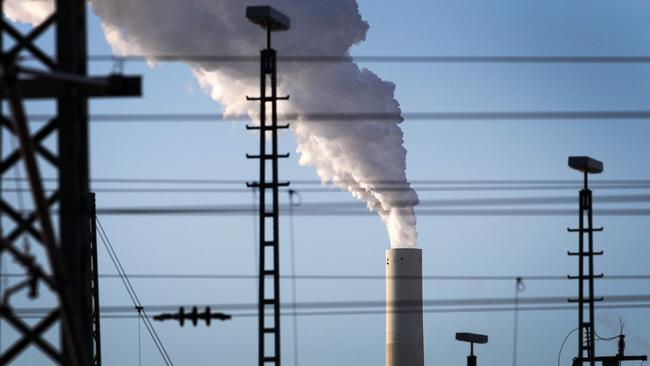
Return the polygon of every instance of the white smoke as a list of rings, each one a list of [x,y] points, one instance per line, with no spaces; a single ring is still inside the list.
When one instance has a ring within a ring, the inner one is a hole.
[[[10,20],[15,21],[34,24],[40,23],[48,17],[53,11],[55,6],[53,0],[4,0],[4,10],[5,14]]]
[[[406,150],[403,146],[403,134],[399,126],[401,117],[392,121],[310,120],[305,115],[320,113],[400,114],[399,104],[394,97],[395,84],[383,80],[367,69],[360,70],[353,62],[327,63],[287,63],[279,64],[279,94],[291,94],[291,101],[280,103],[280,112],[298,114],[298,121],[292,122],[301,164],[314,167],[323,183],[333,182],[367,203],[369,209],[377,211],[388,230],[392,247],[415,247],[417,238],[416,221],[413,208],[419,201],[416,193],[409,186],[406,179]],[[92,0],[93,11],[101,18],[107,39],[117,55],[257,55],[265,41],[263,32],[244,18],[246,6],[259,4],[238,0]],[[292,30],[275,34],[273,44],[281,55],[314,55],[347,56],[351,47],[364,40],[369,25],[361,18],[356,0],[265,0],[265,4],[272,5],[292,18]],[[258,95],[259,66],[255,63],[188,62],[200,83],[224,107],[225,115],[258,115],[258,105],[246,101],[244,95]],[[23,0],[5,0],[5,7],[10,17],[29,22],[41,20],[48,5],[29,6],[35,1]]]

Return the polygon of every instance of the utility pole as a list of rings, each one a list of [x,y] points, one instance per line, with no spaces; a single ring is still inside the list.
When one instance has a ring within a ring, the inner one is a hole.
[[[578,252],[568,252],[568,256],[577,256],[579,267],[578,276],[568,276],[568,279],[578,279],[578,298],[569,298],[569,302],[578,303],[578,355],[574,360],[574,366],[581,365],[586,361],[591,366],[595,365],[595,354],[594,303],[604,299],[594,297],[594,278],[603,278],[603,274],[594,276],[594,256],[603,255],[602,251],[594,253],[593,233],[603,231],[603,228],[593,228],[592,192],[589,188],[588,183],[589,174],[600,174],[603,170],[603,163],[592,158],[584,157],[569,157],[568,165],[573,169],[580,171],[583,175],[583,187],[579,194],[579,228],[575,229],[568,228],[568,232],[576,232],[579,236],[579,245]],[[585,299],[585,280],[587,284],[587,296]],[[585,250],[585,234],[587,234],[587,247]],[[584,306],[588,305],[588,311],[585,315]],[[587,226],[585,227],[585,215],[587,219]],[[585,259],[587,259],[587,264],[585,269]]]
[[[0,305],[0,315],[18,334],[17,341],[0,354],[0,365],[16,361],[30,345],[47,356],[54,364],[69,365],[92,365],[97,356],[94,344],[92,264],[89,196],[88,127],[88,97],[141,96],[141,78],[112,75],[105,77],[88,77],[87,72],[86,0],[56,0],[56,11],[25,34],[4,19],[4,10],[0,22],[0,38],[5,37],[14,40],[10,48],[1,47],[0,98],[9,104],[10,116],[3,113],[0,126],[17,138],[19,147],[0,160],[0,179],[16,164],[23,164],[27,173],[31,195],[31,207],[26,213],[20,212],[8,201],[0,200],[0,214],[12,222],[13,230],[4,233],[1,246],[20,266],[27,276],[26,280],[7,289]],[[14,294],[27,290],[30,297],[38,297],[40,286],[45,288],[57,299],[47,315],[32,325],[25,322],[16,314],[10,300]],[[53,117],[36,131],[32,133],[24,106],[25,100],[49,100],[57,107]],[[19,249],[18,240],[24,235],[28,235],[44,249],[47,263],[40,263],[40,259]],[[51,56],[46,49],[40,47],[37,40],[50,29],[54,30],[56,56]],[[51,194],[44,191],[41,175],[42,164],[59,178]],[[52,344],[43,337],[56,324],[61,330],[59,346]],[[26,67],[21,65],[21,55],[27,53],[38,66]],[[58,230],[54,230],[51,209],[57,206],[59,211]],[[54,150],[43,142],[55,135],[57,143]]]
[[[583,187],[579,194],[579,229],[568,229],[569,232],[576,232],[579,236],[579,252],[568,252],[568,256],[577,256],[579,261],[579,272],[577,276],[568,276],[570,279],[578,279],[578,297],[569,299],[569,302],[578,303],[578,356],[573,359],[573,366],[581,366],[586,362],[593,366],[598,362],[602,362],[603,366],[619,366],[624,361],[646,361],[648,356],[628,356],[624,354],[625,346],[625,336],[621,333],[619,337],[619,346],[618,354],[614,356],[596,356],[595,343],[597,335],[595,329],[595,302],[603,301],[603,297],[595,298],[594,293],[594,278],[604,278],[604,274],[594,275],[594,256],[604,255],[603,251],[594,252],[593,233],[603,231],[603,227],[593,228],[593,209],[592,192],[589,188],[588,183],[589,174],[600,174],[603,170],[603,162],[584,156],[569,157],[568,165],[573,169],[580,171],[583,175]],[[585,299],[585,280],[587,284],[587,296]],[[587,237],[587,247],[585,250],[585,233]],[[586,304],[588,306],[586,315],[584,308]],[[587,221],[586,228],[584,220],[586,215]],[[585,267],[585,259],[588,259]]]
[[[288,129],[288,125],[277,126],[277,100],[289,100],[289,97],[277,97],[277,70],[276,53],[271,44],[271,34],[275,31],[287,31],[290,27],[290,18],[269,6],[251,6],[246,9],[246,16],[253,23],[262,27],[266,32],[266,49],[261,51],[260,74],[260,97],[247,97],[247,101],[260,101],[260,126],[246,126],[250,130],[259,130],[259,155],[246,155],[250,159],[259,159],[259,181],[246,184],[251,188],[258,188],[259,196],[259,248],[258,315],[258,366],[268,364],[281,365],[280,312],[279,237],[279,187],[288,186],[289,182],[278,182],[278,158],[288,158],[289,154],[278,154],[278,129]],[[273,336],[273,354],[267,354],[267,335]],[[271,119],[270,124],[267,124],[267,102],[271,107],[270,113]],[[267,153],[267,133],[270,133],[271,152]],[[271,181],[267,176],[267,161],[271,166]],[[267,195],[269,190],[271,194],[270,200],[271,205],[267,208]],[[270,96],[267,94],[267,82],[270,76]],[[271,320],[266,322],[268,308],[271,313]]]

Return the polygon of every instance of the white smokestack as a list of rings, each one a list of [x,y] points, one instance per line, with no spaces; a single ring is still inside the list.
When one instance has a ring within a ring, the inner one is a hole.
[[[298,121],[292,122],[301,164],[314,167],[322,182],[332,182],[366,202],[369,209],[377,211],[386,225],[393,248],[416,247],[416,220],[413,209],[418,202],[417,194],[408,185],[406,177],[406,150],[403,146],[403,134],[399,126],[403,119],[376,121],[310,121],[305,115],[316,113],[356,113],[367,114],[386,113],[399,116],[401,112],[394,94],[395,85],[382,79],[367,69],[360,69],[352,62],[335,63],[282,63],[279,67],[279,94],[291,94],[291,102],[281,104],[279,113],[297,113]],[[190,2],[175,0],[92,0],[92,7],[102,21],[107,39],[117,55],[257,55],[265,40],[259,29],[249,24],[244,15],[246,6],[260,4],[237,0],[194,0]],[[274,46],[281,55],[313,55],[346,56],[353,45],[364,40],[369,25],[361,18],[356,0],[264,0],[265,4],[273,6],[292,17],[292,30],[274,35]],[[240,115],[257,116],[257,105],[245,101],[244,95],[255,95],[258,87],[258,65],[253,63],[188,62],[200,83],[224,107],[225,115]],[[9,17],[28,22],[38,22],[50,8],[53,0],[5,0],[5,8]]]
[[[401,249],[386,249],[386,366],[423,366],[424,362],[423,341],[422,287],[422,250],[415,248],[405,248]]]

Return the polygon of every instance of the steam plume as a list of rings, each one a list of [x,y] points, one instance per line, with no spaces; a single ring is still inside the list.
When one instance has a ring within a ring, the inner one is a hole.
[[[301,164],[314,167],[323,183],[332,182],[366,202],[369,209],[377,211],[388,230],[392,247],[414,247],[416,243],[416,220],[413,208],[418,202],[417,194],[409,186],[406,179],[406,151],[403,145],[403,134],[399,126],[403,119],[375,121],[309,120],[306,114],[321,113],[351,113],[400,115],[399,103],[394,98],[395,85],[380,78],[374,73],[351,62],[329,63],[288,63],[280,63],[278,79],[280,94],[291,94],[291,101],[282,103],[279,112],[297,114],[299,121],[292,122]],[[232,0],[194,0],[190,2],[174,0],[92,0],[94,12],[101,18],[105,34],[115,53],[119,55],[152,55],[148,60],[155,62],[155,55],[256,55],[263,46],[264,35],[244,18],[244,11],[250,1]],[[314,55],[347,56],[351,47],[364,40],[369,25],[361,18],[356,0],[266,0],[270,4],[292,17],[292,31],[274,35],[274,47],[283,55]],[[256,63],[232,63],[198,62],[187,60],[200,84],[214,99],[223,105],[225,115],[248,115],[255,119],[258,105],[245,101],[244,95],[257,95],[259,71]],[[52,6],[48,1],[4,0],[8,16],[27,22],[39,22]]]

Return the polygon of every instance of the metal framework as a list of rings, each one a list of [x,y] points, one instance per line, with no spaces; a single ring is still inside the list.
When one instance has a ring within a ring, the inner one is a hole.
[[[579,245],[578,252],[568,252],[569,256],[578,256],[579,271],[577,276],[568,276],[569,278],[578,280],[578,297],[569,299],[569,302],[573,302],[578,304],[578,355],[573,362],[574,366],[580,365],[584,362],[589,362],[590,366],[595,366],[595,352],[594,303],[603,300],[603,298],[594,298],[594,278],[603,278],[603,274],[594,275],[594,256],[603,255],[602,251],[594,253],[593,233],[603,231],[603,228],[593,228],[592,192],[588,186],[588,177],[589,173],[586,169],[583,173],[584,177],[584,184],[582,189],[579,194],[579,228],[575,229],[568,229],[569,232],[574,232],[578,233],[579,239]],[[587,283],[587,290],[588,294],[585,299],[585,280]],[[585,251],[585,234],[587,234],[587,247]],[[585,305],[589,307],[586,315],[585,313]],[[587,226],[585,226],[585,215],[587,218]],[[588,261],[585,269],[585,257]]]
[[[7,289],[0,305],[0,316],[18,332],[18,340],[0,354],[0,364],[14,362],[30,345],[40,351],[56,364],[67,365],[86,365],[99,364],[99,348],[93,343],[99,333],[98,323],[93,322],[98,302],[98,291],[91,272],[97,265],[91,261],[92,239],[88,176],[88,97],[140,96],[140,77],[87,77],[86,0],[56,0],[56,12],[25,34],[5,20],[3,12],[0,22],[0,39],[9,39],[10,43],[1,47],[2,56],[0,68],[0,98],[8,103],[10,114],[0,116],[0,128],[14,135],[20,145],[17,149],[1,156],[0,167],[0,180],[17,164],[24,164],[31,193],[31,205],[22,212],[5,199],[0,199],[0,215],[11,224],[0,242],[0,251],[9,255],[25,272],[27,279]],[[34,324],[29,324],[15,314],[11,300],[12,296],[27,289],[30,297],[37,298],[42,287],[56,300],[48,314]],[[24,108],[24,102],[31,99],[50,100],[56,104],[56,114],[33,133]],[[32,255],[19,249],[18,240],[25,234],[44,249],[45,259]],[[54,34],[56,55],[52,56],[35,43],[40,37],[51,30]],[[40,172],[45,165],[59,177],[51,193],[44,190]],[[60,343],[55,346],[44,336],[55,325],[61,330]],[[31,68],[21,65],[21,56],[26,52],[37,66]],[[58,208],[58,221],[52,220],[53,210]],[[46,144],[49,137],[56,144]]]
[[[289,186],[289,182],[278,182],[278,158],[288,158],[290,154],[278,154],[278,129],[288,129],[289,125],[278,125],[276,108],[278,100],[286,100],[290,97],[277,97],[277,90],[276,50],[271,48],[271,27],[267,31],[267,48],[261,51],[260,76],[260,97],[247,97],[247,101],[260,101],[260,126],[247,126],[247,130],[260,130],[260,138],[259,155],[246,155],[250,159],[259,159],[259,181],[246,184],[250,188],[255,188],[259,190],[259,260],[258,325],[258,344],[259,350],[258,365],[273,364],[277,366],[281,365],[280,318],[279,233],[279,187]],[[273,336],[273,354],[267,354],[267,335]],[[271,105],[271,122],[267,125],[267,102]],[[269,161],[271,166],[271,180],[267,180],[267,165]],[[271,152],[267,152],[267,133],[270,133]],[[270,77],[271,96],[267,96],[267,81]],[[270,206],[267,206],[267,195],[270,191]],[[266,314],[269,309],[271,314]]]
[[[89,195],[90,217],[90,234],[91,272],[92,307],[91,318],[93,344],[92,353],[93,357],[92,366],[101,366],[101,340],[100,317],[99,281],[98,255],[97,252],[97,229],[96,206],[96,200],[95,193],[90,192]]]
[[[602,297],[594,298],[594,279],[603,278],[604,274],[594,275],[594,256],[604,255],[604,251],[594,252],[593,233],[603,231],[603,227],[593,228],[593,207],[592,192],[589,188],[588,181],[589,174],[600,174],[603,170],[603,162],[585,156],[569,157],[569,167],[581,171],[583,175],[583,187],[579,194],[579,229],[568,229],[569,232],[576,232],[579,236],[579,252],[567,252],[571,256],[577,256],[579,261],[579,272],[577,276],[569,276],[569,278],[578,280],[578,297],[569,299],[570,302],[577,303],[579,316],[578,325],[578,355],[573,360],[573,366],[581,366],[587,362],[592,366],[599,362],[606,366],[620,366],[623,361],[647,361],[647,355],[625,355],[625,338],[622,327],[619,337],[619,350],[616,356],[596,356],[595,345],[598,336],[595,330],[595,302],[603,301]],[[587,295],[585,299],[585,280],[587,284]],[[585,251],[585,233],[587,237],[587,247]],[[585,305],[589,307],[585,316]],[[586,228],[584,220],[586,215],[587,221]],[[585,274],[585,257],[587,261]]]

